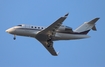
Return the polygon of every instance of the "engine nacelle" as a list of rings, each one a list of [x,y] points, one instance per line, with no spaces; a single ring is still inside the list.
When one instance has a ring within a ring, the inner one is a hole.
[[[65,30],[65,26],[60,26],[58,29],[58,31],[64,31]]]
[[[59,27],[58,30],[60,32],[73,32],[71,27],[65,26],[63,25]]]

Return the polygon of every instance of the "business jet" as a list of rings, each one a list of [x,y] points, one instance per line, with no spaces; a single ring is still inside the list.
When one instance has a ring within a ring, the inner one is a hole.
[[[68,26],[62,25],[63,21],[66,19],[69,14],[68,12],[66,15],[65,13],[65,15],[61,17],[53,23],[47,27],[39,26],[27,25],[23,24],[12,27],[6,30],[6,32],[11,34],[15,36],[13,37],[14,41],[16,39],[16,35],[20,36],[24,36],[36,38],[41,44],[43,44],[44,47],[54,56],[58,56],[58,53],[60,52],[56,52],[53,47],[53,41],[64,40],[71,40],[80,39],[87,38],[91,37],[87,35],[88,33],[91,29],[95,31],[97,30],[95,24],[98,19],[99,21],[99,18],[95,18],[92,20],[88,22],[85,22],[80,26],[74,30],[72,30],[72,28]]]

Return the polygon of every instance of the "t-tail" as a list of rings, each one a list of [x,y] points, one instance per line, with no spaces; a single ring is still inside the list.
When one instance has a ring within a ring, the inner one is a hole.
[[[74,32],[77,32],[81,34],[87,34],[91,29],[95,31],[97,30],[95,24],[99,19],[100,18],[96,18],[88,22],[85,22],[80,26],[76,29],[75,28]]]

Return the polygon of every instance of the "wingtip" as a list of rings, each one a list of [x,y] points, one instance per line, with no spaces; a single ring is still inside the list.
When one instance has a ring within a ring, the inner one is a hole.
[[[57,53],[57,57],[59,54],[59,50]]]
[[[68,13],[64,16],[68,16],[70,14]]]
[[[94,19],[98,20],[101,18],[98,17]]]
[[[59,50],[57,53],[57,57],[59,54]]]
[[[97,17],[97,19],[100,19],[100,17]]]
[[[55,52],[57,53],[52,56],[58,56],[59,55],[59,51],[57,52]]]

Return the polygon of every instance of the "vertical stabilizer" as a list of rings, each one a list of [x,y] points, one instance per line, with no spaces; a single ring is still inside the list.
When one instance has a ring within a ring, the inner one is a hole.
[[[92,29],[92,30],[96,31],[96,27],[95,24],[99,19],[100,18],[96,18],[88,22],[83,23],[83,24],[73,31],[76,32],[82,32],[87,31]]]

